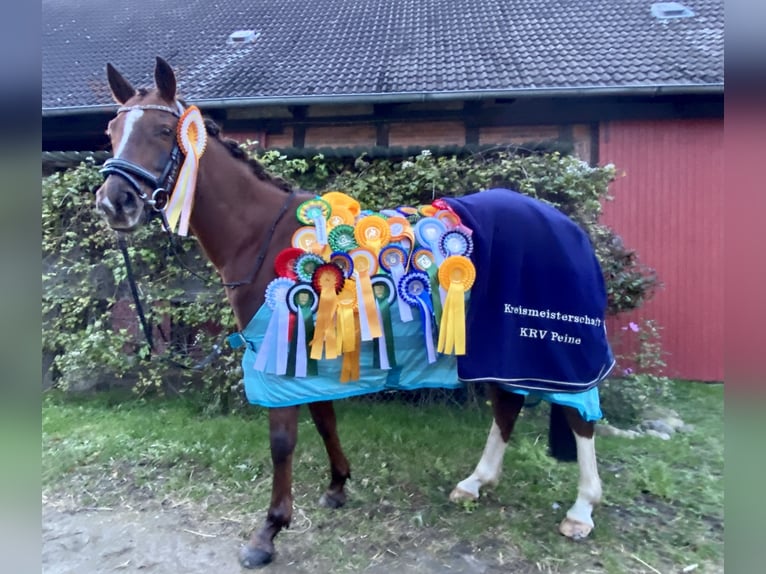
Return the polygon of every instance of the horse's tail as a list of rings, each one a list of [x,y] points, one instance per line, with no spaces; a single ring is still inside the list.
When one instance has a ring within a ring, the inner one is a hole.
[[[577,454],[575,436],[566,418],[564,409],[560,404],[551,403],[548,443],[550,455],[557,460],[563,462],[573,462],[577,460]]]

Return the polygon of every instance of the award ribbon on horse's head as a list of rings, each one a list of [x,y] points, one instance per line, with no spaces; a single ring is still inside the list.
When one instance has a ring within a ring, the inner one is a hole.
[[[189,106],[180,118],[177,127],[177,138],[179,146],[185,157],[179,172],[176,183],[165,210],[169,230],[173,231],[178,226],[177,234],[183,236],[188,235],[189,222],[193,206],[199,161],[206,148],[207,140],[207,134],[200,110],[195,106]]]

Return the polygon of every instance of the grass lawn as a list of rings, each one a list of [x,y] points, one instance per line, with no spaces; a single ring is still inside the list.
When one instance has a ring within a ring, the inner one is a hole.
[[[594,514],[596,528],[588,540],[576,543],[559,536],[556,526],[576,496],[577,465],[557,463],[546,455],[547,407],[524,411],[511,440],[499,486],[484,492],[478,503],[455,505],[446,499],[453,486],[471,472],[481,454],[490,424],[488,408],[459,409],[451,405],[415,406],[392,402],[350,400],[336,404],[341,440],[352,467],[348,506],[336,512],[317,508],[316,502],[328,482],[328,466],[323,447],[305,408],[302,413],[294,467],[295,513],[293,527],[278,538],[278,548],[301,543],[293,533],[311,531],[312,552],[331,562],[335,571],[357,572],[375,563],[382,554],[422,551],[436,557],[459,548],[479,553],[491,571],[523,571],[512,564],[525,564],[529,571],[560,572],[712,572],[723,572],[723,387],[676,381],[676,403],[668,405],[695,429],[666,441],[650,437],[633,439],[598,437],[597,446],[605,499]],[[209,512],[242,521],[242,537],[263,519],[270,498],[271,472],[266,411],[256,407],[246,415],[207,416],[184,400],[164,401],[131,400],[117,403],[107,396],[73,399],[50,393],[43,402],[43,494],[49,501],[66,496],[84,506],[118,505],[137,500],[193,504]]]

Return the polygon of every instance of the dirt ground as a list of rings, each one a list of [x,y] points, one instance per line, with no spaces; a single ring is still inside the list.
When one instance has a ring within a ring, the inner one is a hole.
[[[245,531],[242,524],[225,518],[213,517],[192,508],[163,508],[159,505],[136,508],[109,508],[79,507],[66,500],[44,500],[42,519],[42,574],[107,574],[122,573],[173,574],[221,574],[250,572],[239,567],[236,553],[244,540]],[[260,571],[270,574],[288,574],[362,571],[373,574],[434,574],[447,572],[458,574],[494,574],[511,571],[520,573],[540,571],[525,563],[505,564],[502,569],[492,560],[485,560],[473,550],[456,545],[446,554],[435,556],[421,549],[399,548],[399,552],[378,552],[373,556],[357,556],[367,565],[358,570],[312,555],[315,536],[311,529],[300,528],[280,534],[278,552],[273,563]]]

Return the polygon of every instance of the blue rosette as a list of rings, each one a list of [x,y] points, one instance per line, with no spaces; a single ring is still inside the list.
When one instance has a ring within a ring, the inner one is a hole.
[[[353,277],[354,267],[353,258],[345,252],[337,251],[330,254],[329,262],[338,266],[343,273],[345,279],[349,279]]]
[[[432,363],[436,361],[436,354],[434,344],[434,332],[433,311],[431,301],[431,282],[428,274],[421,271],[410,271],[399,280],[397,287],[397,291],[400,299],[419,309],[423,327],[424,340],[428,362]]]
[[[453,229],[445,232],[440,236],[438,244],[439,250],[444,258],[455,255],[469,257],[473,251],[473,240],[468,234],[461,230],[457,229]]]

